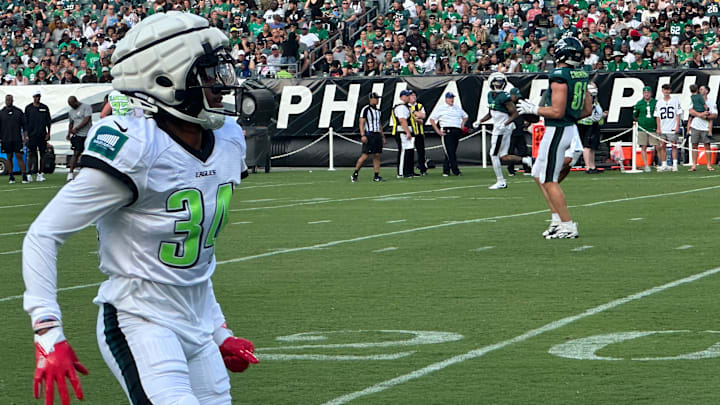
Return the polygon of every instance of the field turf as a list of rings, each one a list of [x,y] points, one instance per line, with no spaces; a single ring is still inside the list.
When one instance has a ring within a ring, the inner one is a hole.
[[[720,326],[717,319],[720,282],[716,233],[720,224],[720,176],[702,169],[697,172],[586,175],[574,171],[563,185],[581,236],[575,240],[545,240],[540,237],[550,218],[536,185],[526,176],[510,177],[508,190],[487,190],[494,179],[490,169],[465,168],[462,177],[442,177],[436,168],[428,177],[396,181],[390,168],[382,168],[388,182],[371,183],[372,169],[364,168],[356,185],[349,182],[350,170],[290,170],[250,176],[234,193],[229,224],[220,236],[216,252],[219,264],[213,278],[216,295],[234,332],[255,342],[262,363],[231,377],[234,403],[243,404],[649,404],[717,404],[720,393],[717,370],[720,359]],[[23,232],[63,184],[64,175],[56,174],[43,184],[0,184],[0,331],[0,405],[42,403],[32,399],[33,347],[29,319],[22,309],[21,249]],[[91,301],[103,276],[97,268],[95,230],[89,228],[73,236],[59,253],[59,300],[64,312],[65,334],[91,374],[82,378],[87,404],[126,404],[125,396],[100,357],[95,338],[97,308]]]

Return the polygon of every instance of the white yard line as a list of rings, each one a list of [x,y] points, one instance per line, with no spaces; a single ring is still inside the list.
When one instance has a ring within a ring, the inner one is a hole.
[[[17,232],[1,233],[0,232],[0,236],[5,236],[18,235],[25,234],[28,232],[26,231],[21,231]]]
[[[476,252],[482,252],[490,250],[494,248],[494,246],[486,246],[482,247],[469,250],[471,251]]]
[[[0,193],[7,192],[23,191],[28,190],[50,189],[56,188],[60,188],[60,186],[54,186],[34,187],[25,187],[21,186],[16,188],[1,190],[0,189]]]
[[[317,184],[314,182],[304,182],[300,183],[283,183],[269,184],[249,186],[244,186],[242,185],[236,188],[235,191],[241,191],[250,189],[261,188],[280,187],[291,186],[306,185]]]
[[[694,246],[692,245],[681,245],[683,246],[676,247],[675,250],[685,250],[690,249]]]
[[[289,208],[306,205],[313,205],[330,203],[335,202],[342,202],[363,200],[382,199],[403,196],[408,196],[418,194],[438,192],[448,191],[462,189],[486,187],[482,185],[472,185],[468,186],[449,187],[438,189],[416,191],[376,196],[371,196],[355,197],[339,199],[333,199],[315,200],[290,204],[278,205],[274,206],[254,207],[232,209],[229,211],[247,211],[271,209],[284,208]]]
[[[576,252],[578,252],[586,250],[593,248],[593,246],[588,245],[584,245],[586,246],[577,247],[571,250],[571,251]]]
[[[230,224],[232,225],[249,224],[252,224],[252,222],[248,221],[240,221],[238,222],[234,222]]]
[[[41,205],[40,203],[34,203],[32,204],[26,204],[16,205],[4,206],[0,206],[0,209],[14,208],[18,208],[25,207]]]
[[[388,389],[425,376],[453,365],[484,356],[486,354],[529,339],[560,328],[587,317],[613,309],[617,307],[681,285],[693,282],[720,272],[720,267],[677,280],[630,295],[587,310],[579,314],[567,317],[544,325],[538,328],[526,332],[513,338],[466,352],[432,364],[404,375],[378,383],[365,389],[347,394],[324,403],[323,405],[341,405],[365,396],[381,392]]]
[[[534,215],[539,214],[547,214],[547,209],[514,214],[450,222],[377,234],[362,236],[349,239],[332,241],[315,245],[292,248],[282,249],[260,254],[253,255],[220,261],[217,261],[217,265],[248,261],[283,254],[320,249],[344,244],[391,236],[447,227],[457,225],[487,222],[500,219],[514,218]],[[720,188],[720,186],[714,186],[698,189],[693,189],[684,191],[651,195],[604,201],[574,206],[572,207],[589,207],[606,204],[644,199],[686,194]],[[4,298],[0,298],[0,303],[14,298],[10,297],[10,299]],[[81,288],[92,286],[98,284],[91,284],[83,286],[76,287]],[[17,232],[9,234],[24,234],[26,232]],[[0,234],[1,237],[8,234]],[[22,296],[14,296],[18,299]]]
[[[386,221],[386,223],[390,224],[406,222],[408,220],[404,219],[401,219],[397,220],[392,220]]]
[[[58,292],[74,290],[78,289],[82,289],[91,287],[98,286],[102,283],[100,282],[96,282],[98,283],[94,283],[74,286],[61,288],[57,289]],[[0,298],[0,302],[13,301],[11,300],[22,299],[24,295],[15,295],[17,296],[12,296],[8,297]]]
[[[15,251],[1,252],[0,251],[0,255],[7,255],[20,253],[23,251],[21,250],[13,250]]]
[[[316,221],[312,221],[306,223],[308,224],[317,224],[328,223],[333,222],[330,220],[320,220]]]
[[[635,217],[637,218],[633,218],[627,219],[630,221],[640,221],[644,219],[645,218],[639,217]]]
[[[399,249],[396,247],[389,247],[385,248],[371,251],[374,253],[380,253],[397,250]]]

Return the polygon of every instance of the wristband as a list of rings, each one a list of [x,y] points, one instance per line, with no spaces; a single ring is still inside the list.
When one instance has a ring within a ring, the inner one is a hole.
[[[41,331],[44,330],[62,326],[62,322],[54,317],[47,317],[37,320],[33,325],[33,330],[36,334]]]

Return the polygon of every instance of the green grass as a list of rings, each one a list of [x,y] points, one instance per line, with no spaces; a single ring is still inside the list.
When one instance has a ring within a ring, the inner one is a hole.
[[[234,194],[230,222],[221,235],[216,252],[219,261],[254,257],[219,265],[213,278],[217,297],[233,330],[264,349],[282,346],[367,343],[410,339],[409,335],[379,330],[439,331],[463,335],[461,340],[437,344],[261,350],[261,354],[356,356],[411,354],[394,360],[264,360],[243,374],[231,375],[234,403],[261,404],[320,404],[476,349],[511,339],[544,325],[618,299],[716,267],[720,176],[699,172],[588,175],[573,172],[563,185],[581,236],[578,240],[543,240],[539,235],[547,226],[544,201],[530,177],[511,177],[508,190],[491,191],[485,187],[494,181],[490,170],[466,168],[462,177],[443,178],[437,169],[425,178],[371,183],[371,170],[365,168],[357,185],[349,182],[350,171],[296,170],[253,175]],[[704,404],[717,402],[719,394],[716,372],[719,359],[636,361],[631,358],[672,356],[705,350],[720,340],[720,336],[702,332],[720,329],[715,318],[720,275],[713,275],[612,308],[433,372],[351,402],[366,404],[472,404],[589,403]],[[95,339],[97,307],[92,304],[96,286],[59,292],[67,337],[91,374],[82,379],[88,404],[123,404],[125,396],[101,359]],[[29,321],[19,298],[0,301],[2,336],[0,348],[0,404],[31,404],[32,400],[33,346]],[[39,204],[20,208],[0,208],[0,234],[24,231],[64,182],[59,173],[43,184],[0,184],[0,206]],[[59,253],[59,287],[94,284],[105,279],[97,268],[95,231],[89,228],[72,237]],[[681,330],[689,332],[648,336],[601,348],[596,355],[623,358],[617,361],[567,359],[548,354],[550,347],[575,339],[616,332]],[[22,294],[21,254],[0,255],[3,281],[0,285],[0,299]],[[276,338],[304,332],[365,331],[326,335],[326,340],[287,342]],[[0,236],[0,253],[21,249],[23,235]]]

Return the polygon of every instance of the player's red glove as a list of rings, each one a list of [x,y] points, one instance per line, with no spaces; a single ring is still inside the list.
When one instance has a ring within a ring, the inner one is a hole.
[[[231,336],[225,339],[219,347],[222,356],[227,369],[233,372],[242,372],[246,370],[250,363],[257,364],[258,360],[254,355],[254,346],[251,341]]]
[[[83,374],[87,375],[88,371],[79,361],[73,350],[63,336],[62,328],[58,326],[48,330],[42,335],[35,335],[36,358],[36,370],[34,376],[34,395],[35,399],[40,399],[40,388],[44,383],[45,399],[45,405],[52,405],[54,401],[54,385],[57,384],[60,397],[63,405],[70,405],[70,398],[65,379],[68,378],[78,399],[83,399],[83,391],[79,380],[76,374],[76,370]]]

